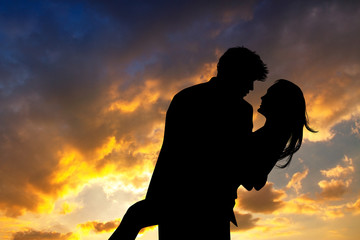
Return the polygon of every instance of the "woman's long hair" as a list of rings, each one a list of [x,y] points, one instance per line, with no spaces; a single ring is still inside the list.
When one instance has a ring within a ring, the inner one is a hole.
[[[305,99],[303,93],[299,87],[293,83],[285,79],[281,79],[276,81],[272,87],[277,93],[279,97],[278,102],[281,107],[280,111],[284,114],[280,114],[286,118],[286,123],[284,127],[290,132],[290,136],[288,141],[285,147],[281,153],[280,152],[279,161],[283,159],[287,158],[285,163],[281,165],[277,164],[278,168],[284,168],[289,165],[292,159],[294,153],[298,151],[302,145],[303,135],[303,130],[304,126],[308,131],[315,133],[316,131],[309,126],[309,121],[308,116],[306,110],[306,104]]]

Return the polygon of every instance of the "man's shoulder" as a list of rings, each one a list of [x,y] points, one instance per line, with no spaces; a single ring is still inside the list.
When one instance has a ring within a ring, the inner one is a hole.
[[[209,85],[209,82],[203,82],[205,83],[201,83],[185,88],[177,93],[176,95],[181,95],[179,96],[187,95],[198,94],[204,92],[208,89]]]
[[[207,82],[203,83],[202,83],[191,86],[184,89],[180,91],[174,96],[172,101],[197,101],[197,99],[205,98],[208,94],[209,96],[209,83]]]

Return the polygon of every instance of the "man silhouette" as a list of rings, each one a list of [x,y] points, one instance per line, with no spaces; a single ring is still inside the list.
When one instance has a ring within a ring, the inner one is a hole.
[[[229,234],[229,220],[235,221],[232,210],[236,196],[236,190],[240,183],[239,175],[247,172],[240,172],[247,159],[242,159],[247,149],[246,145],[253,126],[252,119],[253,111],[252,106],[243,99],[253,89],[255,80],[264,80],[268,72],[266,66],[257,54],[243,47],[229,48],[220,59],[217,66],[218,74],[208,82],[190,87],[176,94],[171,103],[166,116],[164,140],[145,200],[153,202],[158,206],[160,218],[159,225],[159,233],[160,239],[214,239],[215,235],[224,238],[224,231]],[[208,233],[210,238],[205,238]]]
[[[122,223],[110,239],[117,239],[117,232],[134,230],[136,236],[139,226],[143,227],[148,225],[159,224],[159,240],[176,239],[230,239],[230,221],[236,224],[233,208],[238,186],[242,183],[248,189],[252,189],[252,182],[245,182],[249,174],[246,170],[248,142],[253,126],[252,119],[253,111],[252,106],[243,99],[254,88],[254,80],[264,81],[268,72],[266,66],[257,54],[244,47],[235,47],[227,50],[219,60],[217,67],[218,73],[210,81],[184,89],[174,96],[166,115],[165,130],[163,144],[153,174],[145,200],[133,205],[126,214]],[[141,212],[140,217],[135,212]]]

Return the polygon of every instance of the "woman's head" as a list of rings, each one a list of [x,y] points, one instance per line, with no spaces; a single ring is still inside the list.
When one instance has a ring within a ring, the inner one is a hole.
[[[261,98],[262,102],[258,112],[265,116],[267,120],[281,126],[282,131],[287,132],[289,137],[288,142],[286,146],[281,154],[279,160],[288,157],[288,161],[280,167],[286,167],[290,162],[293,154],[300,148],[303,137],[303,127],[312,132],[317,132],[310,128],[306,109],[306,105],[304,96],[300,88],[296,85],[288,80],[280,79],[268,89],[267,93]]]
[[[299,121],[301,120],[306,121],[306,106],[304,97],[302,92],[300,88],[296,85],[288,80],[280,79],[275,82],[275,84],[270,87],[265,95],[262,98],[261,96],[262,102],[258,112],[265,116],[269,120],[274,120],[274,119],[279,121],[284,120],[289,123],[289,121]]]

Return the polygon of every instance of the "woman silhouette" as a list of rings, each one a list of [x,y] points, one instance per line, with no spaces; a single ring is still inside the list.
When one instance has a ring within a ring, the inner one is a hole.
[[[285,163],[276,165],[281,168],[284,168],[290,164],[293,154],[299,150],[301,146],[303,138],[303,130],[304,126],[308,131],[315,133],[316,131],[310,128],[306,108],[305,98],[300,88],[292,82],[284,79],[279,79],[268,90],[266,94],[262,97],[262,101],[258,112],[263,115],[266,119],[264,126],[253,133],[252,140],[252,147],[253,151],[248,154],[256,160],[250,162],[249,167],[253,169],[250,174],[244,174],[240,184],[249,190],[253,187],[257,190],[261,189],[265,185],[267,176],[275,165],[280,161],[285,161]]]
[[[293,154],[299,150],[302,143],[304,127],[311,132],[317,132],[309,127],[304,96],[300,88],[296,85],[288,80],[280,79],[268,89],[267,93],[261,98],[262,102],[258,112],[267,119],[263,127],[253,133],[250,142],[251,147],[247,155],[243,155],[244,159],[252,159],[246,163],[244,160],[238,161],[237,166],[233,166],[231,171],[233,183],[231,187],[236,195],[237,188],[242,185],[249,191],[253,188],[259,190],[266,184],[267,176],[275,165],[280,161],[286,162],[277,166],[283,169],[290,164]],[[162,213],[171,209],[158,209],[162,207],[146,200],[143,200],[136,203],[129,208],[122,220],[120,225],[112,235],[109,240],[131,240],[135,239],[139,231],[145,227],[158,224],[160,221],[164,221]],[[187,223],[184,222],[185,227],[181,229],[183,236],[187,234],[187,239],[191,239],[197,226],[187,228]],[[230,239],[229,228],[228,231],[224,231],[219,234],[212,235],[210,239]],[[229,221],[236,222],[232,211],[228,217]],[[175,239],[182,239],[175,234],[170,238]],[[229,209],[233,209],[233,203],[229,203]],[[160,239],[166,239],[169,237],[160,235]],[[173,226],[174,233],[179,226]],[[199,229],[196,231],[204,231],[204,229]],[[206,221],[211,221],[211,219],[206,219]],[[211,229],[205,231],[213,231]]]

